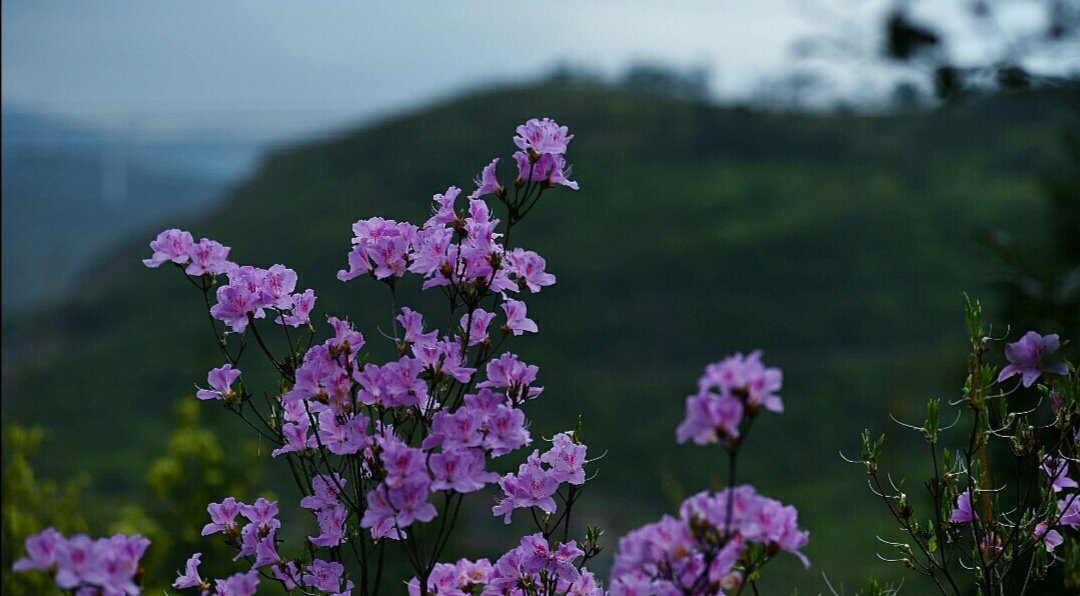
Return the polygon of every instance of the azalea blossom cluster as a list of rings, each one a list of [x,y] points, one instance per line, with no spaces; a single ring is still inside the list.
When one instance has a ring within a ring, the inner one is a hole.
[[[119,534],[94,540],[83,534],[66,537],[53,528],[48,528],[27,538],[25,545],[28,556],[17,560],[12,569],[17,572],[36,570],[51,574],[58,588],[70,591],[80,596],[98,595],[109,596],[139,595],[140,589],[135,580],[140,571],[139,562],[151,542],[139,535],[130,535]]]
[[[735,463],[753,419],[762,408],[777,413],[783,412],[783,403],[777,393],[782,387],[782,370],[764,365],[761,350],[745,355],[737,353],[708,366],[698,381],[698,391],[686,399],[686,416],[675,432],[679,444],[691,440],[700,445],[719,443],[727,450],[729,459],[728,487],[716,493],[700,492],[682,502],[678,518],[667,514],[658,521],[633,530],[619,540],[619,548],[611,574],[610,594],[639,595],[714,594],[740,591],[747,577],[756,575],[774,554],[781,550],[795,554],[807,568],[810,562],[799,550],[808,543],[810,533],[798,527],[798,513],[794,507],[761,495],[751,485],[735,485]]]
[[[741,560],[744,568],[763,564],[766,557],[779,550],[794,553],[807,567],[810,563],[799,550],[808,543],[809,534],[798,526],[796,508],[759,494],[748,484],[714,493],[701,492],[683,501],[678,518],[666,515],[658,521],[633,530],[619,540],[619,548],[612,571],[611,590],[613,594],[654,594],[715,593],[719,590],[735,590],[741,585],[743,576],[734,566]],[[755,550],[748,548],[756,543],[760,548]]]
[[[542,395],[538,368],[501,349],[505,340],[540,331],[528,312],[525,296],[556,283],[543,258],[532,250],[506,246],[503,238],[552,186],[577,187],[567,176],[565,153],[573,135],[550,119],[533,119],[516,129],[518,175],[506,187],[498,181],[498,158],[483,168],[463,209],[459,204],[461,189],[453,186],[433,197],[432,215],[421,226],[372,216],[354,223],[346,267],[336,275],[341,282],[363,278],[387,284],[392,293],[413,274],[422,290],[441,292],[450,305],[452,325],[442,330],[427,326],[424,314],[405,305],[393,314],[391,340],[398,356],[386,362],[371,361],[364,336],[346,318],[328,317],[330,336],[304,350],[289,330],[304,326],[311,339],[317,332],[311,316],[316,300],[313,290],[297,291],[297,272],[279,264],[264,268],[225,261],[230,249],[208,239],[195,246],[191,233],[168,229],[152,242],[148,267],[174,262],[207,297],[219,346],[227,362],[207,373],[207,387],[197,390],[199,399],[221,401],[275,444],[270,456],[287,461],[304,495],[298,506],[313,513],[318,532],[308,537],[308,553],[329,552],[329,558],[282,556],[276,503],[261,499],[247,506],[231,496],[209,506],[210,521],[203,534],[221,534],[250,568],[234,578],[209,582],[198,575],[201,554],[194,555],[174,586],[209,591],[230,580],[240,588],[253,587],[262,571],[286,587],[346,594],[355,584],[338,561],[346,551],[356,556],[365,591],[378,591],[378,574],[372,566],[391,542],[401,542],[404,556],[417,571],[419,592],[428,593],[437,558],[446,544],[463,497],[497,482],[507,495],[495,506],[495,514],[508,516],[513,509],[536,506],[547,515],[556,512],[559,497],[567,514],[561,528],[568,529],[569,512],[584,483],[585,446],[571,433],[556,434],[543,456],[537,449],[518,473],[500,477],[487,469],[490,461],[533,443],[522,405]],[[263,409],[246,386],[239,359],[251,337],[278,372],[280,386]],[[506,207],[508,218],[497,217],[487,199],[493,197]],[[284,351],[271,339],[277,326],[288,342]],[[564,482],[571,487],[565,494],[557,490]]]
[[[492,510],[495,515],[502,515],[506,524],[510,523],[514,509],[536,507],[544,513],[550,515],[556,512],[557,504],[553,498],[562,483],[567,483],[572,486],[582,486],[586,479],[584,467],[586,460],[587,447],[574,439],[571,433],[559,433],[553,439],[553,447],[542,455],[536,449],[519,468],[518,473],[508,473],[498,481],[504,495],[499,502]]]
[[[587,555],[574,540],[562,543],[553,543],[541,531],[522,538],[518,546],[499,557],[493,565],[487,558],[473,562],[463,558],[455,564],[441,563],[436,565],[430,579],[435,594],[475,594],[487,596],[498,596],[510,594],[562,594],[574,596],[601,596],[605,593],[595,576],[589,570],[574,562]],[[420,594],[418,580],[414,577],[407,585],[410,596]]]
[[[721,361],[708,365],[699,380],[697,392],[686,399],[686,412],[684,420],[677,430],[678,443],[690,441],[700,445],[719,443],[730,446],[737,443],[751,421],[762,408],[780,414],[783,410],[783,400],[776,394],[782,387],[783,374],[779,368],[763,366],[760,350],[745,355],[737,353]]]
[[[920,521],[908,496],[898,490],[896,482],[882,483],[878,467],[884,436],[874,441],[866,431],[862,439],[862,459],[855,462],[864,465],[874,494],[883,500],[910,542],[895,543],[904,566],[931,579],[943,594],[961,593],[968,585],[983,593],[1003,593],[1012,585],[1030,585],[1047,577],[1048,569],[1062,560],[1057,553],[1068,541],[1076,542],[1080,528],[1080,493],[1077,481],[1077,446],[1080,441],[1080,379],[1075,368],[1055,355],[1061,344],[1058,336],[1030,331],[1003,348],[1006,365],[999,370],[981,362],[991,340],[981,325],[981,306],[969,302],[966,313],[971,337],[972,352],[963,398],[953,403],[961,409],[952,425],[940,425],[940,400],[929,400],[926,419],[921,426],[901,423],[906,428],[919,432],[930,446],[934,475],[924,483],[933,503],[934,516],[926,522]],[[937,451],[943,433],[958,425],[966,410],[971,423],[961,449]],[[991,459],[986,451],[991,442],[1000,442],[1011,453],[1014,470],[1002,470],[1004,462]],[[1011,481],[1016,487],[1001,488]],[[1023,394],[1033,388],[1035,396]]]
[[[177,229],[169,229],[160,233],[150,244],[153,254],[142,262],[148,267],[155,268],[169,262],[183,268],[186,275],[207,284],[213,283],[215,276],[226,274],[229,283],[219,286],[216,292],[217,303],[210,309],[210,314],[227,325],[234,333],[244,333],[251,318],[264,318],[268,309],[280,312],[275,323],[297,327],[307,324],[316,299],[314,292],[309,289],[299,293],[293,293],[297,280],[296,272],[279,264],[266,269],[249,266],[240,266],[226,259],[232,249],[214,240],[204,238],[196,244],[191,233]]]

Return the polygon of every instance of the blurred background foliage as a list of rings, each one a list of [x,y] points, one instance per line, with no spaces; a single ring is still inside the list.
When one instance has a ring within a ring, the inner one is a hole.
[[[220,500],[223,494],[252,499],[259,466],[257,445],[242,440],[225,449],[217,432],[201,423],[199,402],[190,395],[173,403],[173,417],[162,430],[169,430],[164,450],[148,462],[143,484],[124,500],[107,503],[94,501],[89,474],[84,471],[63,482],[38,479],[35,469],[41,446],[57,439],[56,433],[37,426],[6,425],[3,430],[3,510],[2,577],[4,592],[16,594],[48,593],[53,584],[44,574],[11,572],[12,563],[24,554],[23,543],[26,537],[50,525],[69,536],[78,533],[107,535],[118,532],[143,534],[154,544],[142,561],[144,586],[148,591],[166,589],[190,552],[204,552],[204,567],[211,577],[227,575],[234,552],[221,541],[201,540],[200,531],[207,519],[206,503]],[[258,495],[274,498],[273,492],[262,491]]]

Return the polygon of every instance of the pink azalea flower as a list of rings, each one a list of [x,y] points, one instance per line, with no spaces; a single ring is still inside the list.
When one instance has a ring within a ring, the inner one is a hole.
[[[514,336],[519,336],[525,332],[537,333],[538,329],[534,321],[525,317],[527,309],[525,302],[509,299],[507,299],[501,306],[506,315],[506,322],[503,330],[511,332]]]
[[[153,253],[150,259],[142,260],[147,267],[155,268],[167,262],[182,264],[187,263],[190,259],[189,252],[195,244],[192,235],[188,232],[177,229],[169,229],[160,233],[150,244]]]
[[[502,193],[506,190],[499,183],[496,176],[496,168],[500,158],[496,158],[484,167],[480,175],[473,181],[477,187],[472,194],[469,195],[468,199],[475,199],[485,195],[494,193],[497,194]]]
[[[206,400],[212,399],[223,400],[230,400],[236,395],[231,386],[241,375],[241,370],[233,368],[231,364],[226,364],[221,367],[213,369],[208,373],[208,384],[211,389],[198,389],[196,395],[199,399]]]
[[[231,249],[214,240],[202,238],[199,243],[193,245],[187,250],[190,261],[185,270],[186,275],[199,276],[206,274],[218,275],[226,273],[234,264],[228,261],[227,258]]]
[[[1059,348],[1059,338],[1057,334],[1040,335],[1034,331],[1029,331],[1015,343],[1006,344],[1005,355],[1010,364],[1003,368],[998,377],[999,382],[1009,378],[1017,374],[1021,374],[1022,384],[1029,388],[1042,373],[1066,375],[1069,371],[1063,362],[1044,362]]]

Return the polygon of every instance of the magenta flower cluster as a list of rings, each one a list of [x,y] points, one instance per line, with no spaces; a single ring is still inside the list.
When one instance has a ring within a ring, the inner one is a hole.
[[[294,293],[297,281],[296,272],[277,263],[268,269],[246,266],[232,266],[227,269],[228,283],[219,287],[216,292],[217,304],[211,307],[210,314],[227,325],[234,333],[244,333],[251,319],[263,319],[267,309],[279,312],[274,323],[296,327],[308,324],[316,298],[313,290],[309,289],[299,293]]]
[[[372,555],[388,541],[402,542],[409,562],[428,576],[446,541],[441,529],[424,541],[424,526],[440,517],[456,516],[462,497],[497,482],[506,493],[494,512],[508,517],[512,509],[536,507],[547,515],[556,511],[556,496],[570,509],[585,481],[585,448],[572,433],[557,434],[545,454],[535,451],[518,473],[500,477],[487,469],[489,462],[532,443],[522,405],[542,395],[537,368],[500,349],[505,340],[540,330],[522,297],[556,283],[541,255],[523,248],[504,246],[503,237],[551,186],[578,187],[568,179],[565,155],[571,136],[566,128],[544,118],[526,122],[514,138],[519,169],[511,192],[497,180],[497,158],[482,170],[463,210],[457,204],[461,190],[453,186],[433,197],[433,215],[421,225],[373,217],[354,222],[347,266],[337,276],[342,282],[362,277],[385,283],[393,290],[411,274],[419,278],[421,290],[440,291],[450,304],[452,326],[443,330],[427,327],[423,313],[403,306],[394,315],[392,340],[398,357],[376,363],[367,355],[365,337],[343,318],[327,317],[332,335],[302,352],[276,353],[259,328],[267,317],[291,339],[287,327],[316,332],[310,322],[316,296],[312,290],[297,292],[297,272],[279,264],[266,269],[225,261],[230,249],[207,239],[196,246],[190,233],[169,229],[152,242],[148,267],[175,262],[206,295],[216,298],[209,314],[225,326],[216,336],[227,362],[207,373],[207,387],[197,389],[199,399],[219,400],[242,416],[246,411],[263,423],[262,435],[275,441],[271,457],[285,459],[306,485],[300,507],[313,513],[318,532],[308,537],[310,548],[336,552],[351,541],[351,552]],[[211,505],[204,535],[221,533],[251,569],[230,579],[207,581],[198,575],[201,554],[194,555],[174,586],[210,591],[253,589],[263,567],[285,587],[345,594],[353,587],[341,565],[314,558],[308,562],[279,555],[277,504],[261,499],[249,505],[230,497]],[[242,347],[250,335],[281,376],[282,387],[270,412],[258,412],[238,367],[240,354],[228,349],[228,332],[240,335]],[[485,197],[493,196],[507,207],[511,217],[505,222],[494,215]],[[557,491],[564,482],[574,487],[566,496]],[[424,577],[421,592],[428,593],[432,577]],[[581,576],[560,567],[565,580]],[[356,538],[362,530],[370,539]]]
[[[508,473],[499,480],[499,485],[505,496],[491,509],[496,516],[502,515],[506,524],[510,523],[514,509],[535,507],[549,515],[556,512],[557,505],[553,497],[563,482],[572,485],[583,485],[586,479],[584,467],[587,450],[586,446],[575,441],[570,433],[561,433],[554,436],[552,448],[542,455],[536,450],[521,464],[517,473]]]
[[[783,376],[780,369],[763,365],[760,350],[746,356],[737,353],[721,361],[708,365],[699,380],[697,392],[687,398],[685,418],[676,431],[679,444],[691,441],[700,445],[720,443],[730,446],[739,440],[747,424],[761,408],[778,413],[783,412],[783,402],[776,393],[781,389]]]
[[[714,493],[702,492],[688,498],[681,504],[679,517],[665,516],[660,520],[632,531],[619,540],[619,548],[612,571],[611,590],[613,594],[658,594],[715,593],[717,586],[723,590],[736,589],[742,584],[742,575],[734,567],[751,543],[759,543],[768,554],[780,550],[795,554],[807,567],[810,563],[799,550],[808,543],[808,533],[799,527],[795,508],[759,494],[748,484]]]
[[[184,267],[186,274],[192,276],[213,275],[224,274],[235,265],[227,260],[230,249],[216,241],[204,238],[195,244],[192,234],[178,229],[170,229],[162,232],[149,244],[153,252],[152,257],[143,261],[146,266],[156,268],[167,262],[171,262]]]
[[[476,594],[486,596],[500,596],[512,594],[559,594],[575,596],[601,596],[605,593],[595,576],[589,570],[574,563],[586,554],[574,540],[562,543],[553,543],[541,532],[522,537],[520,544],[498,558],[493,565],[487,558],[473,562],[463,558],[455,564],[441,563],[436,565],[429,580],[433,594],[452,595]],[[408,584],[408,591],[411,596],[420,594],[419,581],[414,577]]]
[[[516,129],[517,135],[513,139],[519,150],[512,155],[518,168],[518,180],[535,181],[561,185],[577,190],[578,184],[568,179],[569,174],[564,157],[567,146],[573,135],[569,135],[567,127],[559,125],[550,118],[530,120]]]
[[[135,580],[140,570],[139,562],[151,541],[138,535],[129,536],[121,534],[95,540],[83,534],[66,537],[51,527],[29,537],[25,544],[28,556],[17,560],[12,569],[17,572],[32,570],[44,571],[52,575],[57,587],[81,596],[98,595],[111,596],[136,595],[141,591]]]

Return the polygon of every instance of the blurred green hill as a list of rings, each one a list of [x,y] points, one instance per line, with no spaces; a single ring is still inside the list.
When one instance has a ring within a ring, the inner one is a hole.
[[[344,265],[353,220],[378,215],[419,220],[427,214],[430,196],[452,184],[465,187],[491,156],[511,154],[513,127],[530,116],[552,116],[577,134],[568,154],[582,191],[550,193],[512,238],[544,255],[559,283],[531,299],[528,311],[542,331],[510,346],[525,359],[540,365],[545,395],[531,406],[534,436],[548,436],[570,426],[580,411],[591,453],[608,452],[583,503],[585,520],[605,525],[611,552],[615,535],[674,508],[674,499],[718,482],[724,469],[721,451],[674,445],[674,430],[703,365],[737,350],[765,349],[767,363],[785,368],[785,414],[762,419],[749,441],[739,478],[797,507],[811,534],[811,572],[784,560],[771,592],[796,583],[812,594],[824,589],[820,573],[853,586],[868,574],[899,576],[875,560],[876,534],[889,527],[866,489],[861,470],[841,463],[838,449],[852,450],[862,427],[886,428],[886,408],[915,420],[929,396],[951,397],[963,379],[962,291],[986,296],[994,265],[976,239],[978,230],[998,227],[1029,234],[1041,224],[1040,168],[1055,155],[1061,127],[1074,120],[1080,94],[1074,87],[978,100],[932,112],[888,115],[770,113],[598,89],[524,87],[473,94],[352,132],[336,140],[297,146],[270,156],[256,175],[213,212],[173,224],[232,245],[234,260],[265,266],[281,261],[300,272],[300,286],[317,290],[317,315],[348,314],[374,345],[391,317],[390,301],[380,283],[337,283],[333,274]],[[4,324],[4,417],[41,423],[52,431],[41,471],[58,475],[88,469],[97,493],[118,501],[137,492],[148,460],[165,446],[171,403],[218,364],[197,293],[176,272],[147,270],[141,266],[153,229],[94,262],[62,308]],[[502,523],[479,512],[467,518],[466,548],[493,556],[507,547],[489,537]],[[216,417],[225,432],[243,432],[225,416]],[[399,300],[420,296],[413,286]]]

